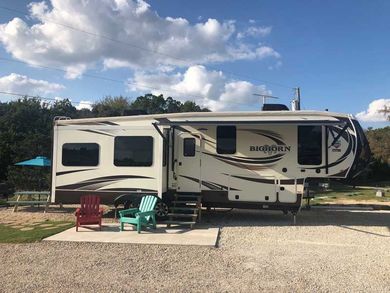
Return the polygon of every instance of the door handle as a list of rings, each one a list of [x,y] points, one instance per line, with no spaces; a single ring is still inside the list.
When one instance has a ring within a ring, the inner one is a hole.
[[[182,162],[179,162],[178,165],[181,166],[182,164]]]

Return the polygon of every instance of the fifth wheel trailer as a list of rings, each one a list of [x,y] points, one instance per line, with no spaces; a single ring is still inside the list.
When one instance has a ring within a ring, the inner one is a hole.
[[[301,207],[305,181],[309,178],[350,178],[356,176],[368,163],[370,152],[363,130],[353,116],[344,114],[318,111],[264,111],[260,112],[183,113],[84,119],[61,119],[54,122],[53,160],[51,201],[58,203],[77,203],[83,194],[99,194],[103,203],[112,204],[115,198],[125,198],[130,202],[145,194],[153,194],[159,197],[158,212],[160,216],[166,215],[174,194],[200,194],[203,207],[231,207],[265,209],[276,209],[296,213]]]

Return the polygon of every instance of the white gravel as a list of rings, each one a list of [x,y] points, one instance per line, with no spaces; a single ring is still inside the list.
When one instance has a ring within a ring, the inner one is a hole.
[[[111,291],[128,292],[257,292],[262,291],[297,292],[390,292],[390,213],[373,211],[331,212],[323,210],[302,211],[298,216],[297,225],[293,227],[291,216],[283,216],[281,212],[234,210],[230,212],[212,212],[204,216],[205,225],[218,226],[222,228],[218,248],[120,244],[45,242],[29,244],[0,244],[0,292],[107,292]]]

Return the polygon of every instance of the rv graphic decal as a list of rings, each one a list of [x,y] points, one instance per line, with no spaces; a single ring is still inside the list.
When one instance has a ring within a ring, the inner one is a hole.
[[[201,183],[204,186],[210,189],[211,190],[228,190],[229,188],[228,186],[223,185],[213,182],[202,180]],[[179,176],[190,180],[194,182],[199,183],[200,180],[196,178],[188,176],[183,175],[179,175]],[[230,187],[230,191],[231,190],[237,191],[241,191],[241,190]]]
[[[270,155],[281,154],[280,158],[286,153],[291,151],[291,146],[288,146],[285,144],[281,135],[273,131],[256,129],[243,129],[240,131],[245,131],[259,135],[267,138],[273,141],[274,143],[270,145],[269,144],[261,145],[250,145],[249,147],[249,151],[254,152],[261,152],[265,154]]]
[[[75,170],[66,171],[58,172],[57,171],[56,176],[59,176],[73,173],[86,171],[95,170],[96,170],[94,167],[93,169],[89,169]]]
[[[131,179],[153,179],[155,178],[150,177],[134,175],[120,175],[116,176],[108,176],[95,178],[83,181],[73,184],[58,186],[58,189],[67,189],[88,190],[96,190],[122,180]]]
[[[151,189],[146,189],[139,187],[135,187],[133,188],[113,188],[97,190],[89,190],[85,189],[81,190],[77,189],[64,189],[58,188],[56,189],[56,193],[60,194],[64,194],[70,192],[75,193],[81,195],[86,194],[89,192],[95,192],[100,194],[121,193],[129,192],[138,193],[145,193],[147,192],[152,193],[156,193],[159,191]]]
[[[283,158],[285,154],[291,151],[291,147],[285,144],[281,135],[275,132],[266,130],[252,129],[238,129],[238,131],[244,131],[256,134],[268,138],[274,143],[270,145],[249,145],[249,152],[256,152],[265,153],[266,157],[228,156],[221,155],[204,152],[204,154],[211,156],[223,162],[240,168],[253,170],[256,169],[263,169],[269,166],[274,164]]]
[[[241,168],[245,168],[249,166],[270,164],[274,163],[278,161],[282,158],[284,154],[280,154],[268,157],[257,157],[253,158],[236,156],[231,156],[231,157],[213,154],[205,152],[204,154],[211,156],[225,163],[233,165]]]
[[[257,178],[234,175],[231,175],[231,177],[233,177],[244,180],[249,181],[266,184],[276,184],[276,180],[275,179]],[[304,183],[304,178],[300,178],[296,179],[284,179],[280,180],[280,184],[287,185],[302,184]],[[227,175],[229,174],[224,174]]]
[[[352,133],[351,134],[350,130],[352,131],[350,124],[346,124],[349,126],[344,128],[338,127],[329,127],[329,131],[333,137],[335,139],[339,137],[342,137],[346,142],[348,146],[346,150],[335,162],[325,165],[317,167],[311,167],[306,169],[321,169],[330,168],[338,165],[345,161],[351,153],[355,154],[356,147],[356,143]],[[337,143],[338,138],[336,141],[331,144],[328,148],[334,147],[334,144]],[[336,174],[332,176],[335,176],[339,174]]]
[[[115,136],[108,133],[102,131],[90,130],[79,130],[81,131],[93,133],[103,135],[114,137]]]

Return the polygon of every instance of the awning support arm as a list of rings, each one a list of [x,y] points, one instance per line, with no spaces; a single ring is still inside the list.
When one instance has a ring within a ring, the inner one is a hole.
[[[167,143],[167,139],[162,132],[158,126],[159,125],[155,122],[152,123],[152,124],[156,130],[160,135],[163,139],[165,143],[166,141]]]

